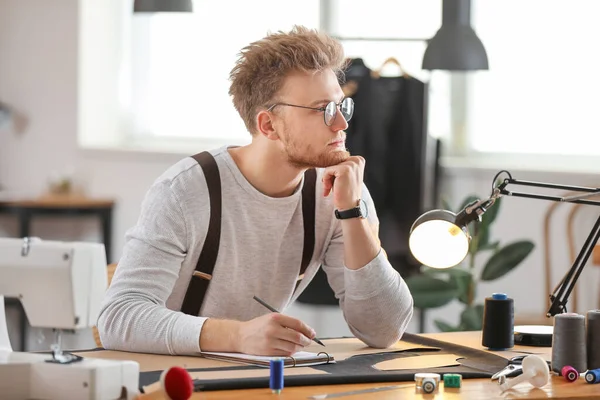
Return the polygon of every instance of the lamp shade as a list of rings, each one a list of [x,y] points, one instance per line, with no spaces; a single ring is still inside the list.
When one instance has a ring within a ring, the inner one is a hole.
[[[489,69],[487,54],[482,42],[477,36],[470,23],[471,5],[471,0],[443,0],[442,26],[429,42],[423,58],[422,68],[428,70],[485,70]]]
[[[433,210],[425,213],[418,218],[413,224],[410,231],[409,242],[409,248],[414,257],[421,263],[432,268],[442,269],[452,267],[462,262],[468,253],[470,239],[467,228],[456,223],[456,214],[446,210]]]
[[[134,13],[157,12],[193,12],[192,0],[134,0]]]

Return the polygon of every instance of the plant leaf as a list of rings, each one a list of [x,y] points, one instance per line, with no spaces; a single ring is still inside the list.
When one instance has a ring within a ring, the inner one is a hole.
[[[434,277],[440,275],[444,275],[447,273],[447,269],[438,269],[426,266],[423,265],[421,268],[421,272],[426,275]]]
[[[493,223],[497,216],[500,208],[502,198],[497,198],[494,203],[482,216],[482,222],[488,225],[489,226]]]
[[[495,252],[498,248],[500,244],[500,242],[498,241],[494,241],[496,242],[489,243],[483,246],[480,246],[478,250],[481,251],[490,250],[494,250]]]
[[[512,270],[526,258],[534,248],[534,244],[530,241],[526,240],[522,240],[510,244],[501,249],[490,258],[484,267],[481,276],[481,281],[491,281],[500,278]]]
[[[457,275],[460,276],[467,275],[465,274],[471,275],[471,273],[465,269],[457,265],[453,267],[444,269],[438,269],[430,267],[424,266],[421,268],[422,273],[433,277],[440,276],[448,277]]]
[[[483,221],[478,224],[477,239],[477,246],[475,251],[477,252],[483,247],[488,245],[489,243],[490,231],[490,225],[484,221],[482,220]]]
[[[438,271],[442,271],[448,274],[449,276],[454,277],[466,277],[466,276],[470,277],[472,276],[471,272],[463,268],[457,267],[451,267],[453,268],[449,268],[441,270],[436,270]]]
[[[487,228],[477,221],[471,222],[468,227],[470,233],[472,231],[472,236],[471,240],[469,244],[469,254],[475,255],[480,247],[480,242],[483,238],[483,240],[487,240],[487,236],[482,229],[488,230]]]
[[[476,227],[476,238],[471,243],[472,245],[470,249],[470,253],[476,253],[484,249],[489,245],[490,235],[490,227],[493,222],[496,218],[498,214],[501,199],[497,199],[493,206],[490,207],[481,217],[481,221]]]
[[[479,304],[480,305],[470,306],[466,307],[464,311],[461,314],[461,326],[464,330],[471,331],[478,331],[482,329],[483,319],[483,305]]]
[[[406,279],[406,282],[410,290],[414,300],[414,307],[423,309],[440,307],[448,303],[457,296],[457,288],[454,282],[439,279],[426,275],[415,275]]]
[[[455,274],[450,276],[450,280],[454,282],[457,287],[457,291],[458,293],[457,297],[459,301],[467,305],[468,305],[469,301],[469,292],[472,281],[472,276],[469,272],[462,270],[465,273],[461,274]]]
[[[472,281],[473,277],[471,272],[463,268],[457,266],[446,269],[438,269],[427,267],[423,267],[422,271],[425,275],[433,277],[444,277],[456,286],[457,290],[457,299],[465,304],[468,304],[469,296],[469,287]]]
[[[453,327],[447,323],[443,321],[439,320],[434,320],[434,323],[438,329],[442,332],[455,332],[460,330],[460,327]]]

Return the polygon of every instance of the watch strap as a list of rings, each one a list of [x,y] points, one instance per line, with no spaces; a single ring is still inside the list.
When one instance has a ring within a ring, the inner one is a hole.
[[[361,217],[362,215],[361,211],[360,206],[359,206],[346,210],[340,211],[336,209],[335,211],[335,215],[337,219],[347,219]]]

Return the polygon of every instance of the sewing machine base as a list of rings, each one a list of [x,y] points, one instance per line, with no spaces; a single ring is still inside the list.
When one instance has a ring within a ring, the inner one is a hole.
[[[132,361],[116,361],[96,359],[84,359],[80,361],[66,364],[47,362],[52,359],[52,355],[6,351],[0,350],[0,392],[4,400],[27,400],[31,399],[42,400],[115,400],[120,399],[133,400],[139,395],[139,364]]]

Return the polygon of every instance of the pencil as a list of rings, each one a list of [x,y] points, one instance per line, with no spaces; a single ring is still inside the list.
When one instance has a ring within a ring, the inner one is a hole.
[[[254,300],[255,300],[271,311],[277,313],[279,313],[280,312],[265,302],[261,299],[256,296],[253,296]],[[319,339],[315,338],[311,339],[323,347],[325,347],[325,346]]]

